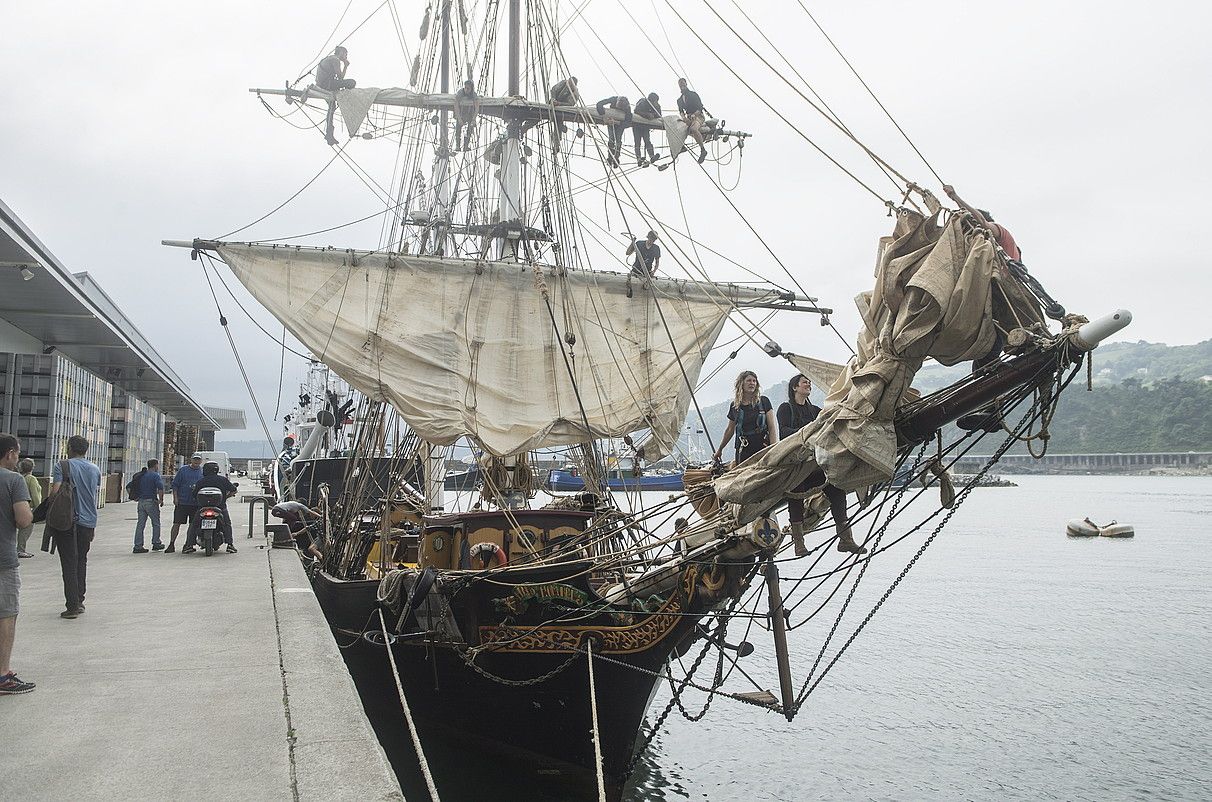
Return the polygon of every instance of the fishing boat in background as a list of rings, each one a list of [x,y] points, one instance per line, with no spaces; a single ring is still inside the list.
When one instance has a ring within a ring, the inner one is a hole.
[[[660,491],[679,492],[683,490],[683,471],[669,468],[645,468],[639,458],[634,456],[620,456],[612,451],[605,458],[602,476],[608,491]],[[560,468],[550,469],[542,485],[544,489],[554,492],[581,492],[587,489],[585,481],[576,463],[568,463]]]

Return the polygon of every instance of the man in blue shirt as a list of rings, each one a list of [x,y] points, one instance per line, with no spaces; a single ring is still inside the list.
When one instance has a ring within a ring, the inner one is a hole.
[[[66,604],[66,609],[60,617],[74,619],[83,613],[86,588],[87,555],[93,539],[97,522],[98,496],[101,476],[99,468],[85,458],[90,445],[84,437],[78,435],[68,438],[69,479],[74,491],[74,506],[75,518],[72,531],[54,531],[55,546],[60,558]],[[58,492],[63,482],[63,478],[60,461],[55,461],[52,473],[52,493]]]
[[[170,535],[170,542],[165,553],[175,553],[175,544],[181,525],[192,523],[197,511],[194,486],[203,476],[202,463],[204,458],[199,454],[194,454],[188,464],[179,468],[173,478],[171,485],[174,503],[173,523]]]
[[[134,546],[133,553],[138,554],[148,553],[148,549],[144,547],[144,533],[146,524],[149,518],[152,524],[152,549],[156,551],[162,550],[160,510],[163,505],[164,485],[162,476],[158,471],[159,463],[157,459],[148,460],[146,469],[140,472],[132,482],[138,507],[138,518],[134,536]]]

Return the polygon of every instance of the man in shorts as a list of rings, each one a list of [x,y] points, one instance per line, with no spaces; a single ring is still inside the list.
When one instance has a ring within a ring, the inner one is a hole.
[[[192,522],[197,510],[194,486],[203,476],[202,465],[203,459],[200,454],[194,454],[189,463],[177,470],[171,484],[174,503],[174,513],[169,546],[165,549],[166,554],[175,552],[175,544],[182,523],[188,526]]]
[[[12,670],[10,662],[15,633],[16,620],[19,610],[19,595],[20,585],[17,540],[18,530],[31,525],[33,517],[29,503],[30,497],[25,479],[15,471],[20,457],[19,442],[14,436],[0,433],[0,695],[24,694],[34,690],[36,684],[20,680]]]

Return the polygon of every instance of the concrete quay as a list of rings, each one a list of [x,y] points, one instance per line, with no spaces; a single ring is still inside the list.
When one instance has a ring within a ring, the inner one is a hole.
[[[0,800],[169,800],[201,798],[219,800],[403,800],[403,794],[371,727],[295,551],[269,548],[263,534],[247,538],[247,505],[232,506],[238,554],[180,555],[183,531],[175,553],[132,554],[136,506],[130,502],[102,508],[89,560],[86,612],[74,621],[60,618],[64,603],[58,557],[39,551],[21,562],[21,606],[12,663],[20,678],[38,683],[33,693],[0,698]],[[29,545],[41,544],[40,524]],[[165,505],[165,522],[171,521],[171,505]]]

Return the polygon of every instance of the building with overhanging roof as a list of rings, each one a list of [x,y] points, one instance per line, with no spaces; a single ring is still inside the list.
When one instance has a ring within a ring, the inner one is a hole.
[[[46,477],[54,460],[66,457],[66,438],[79,433],[91,441],[90,456],[106,473],[129,475],[154,457],[172,465],[176,430],[193,432],[199,440],[222,426],[192,395],[187,385],[88,272],[70,272],[4,202],[0,200],[0,429],[16,434],[22,441],[23,453],[35,459],[35,474]]]

